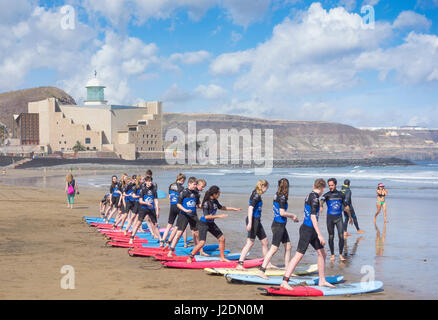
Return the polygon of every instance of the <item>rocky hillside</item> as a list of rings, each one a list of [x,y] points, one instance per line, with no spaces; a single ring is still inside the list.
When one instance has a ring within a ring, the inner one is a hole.
[[[4,123],[8,128],[12,128],[13,119],[13,115],[27,112],[29,102],[38,101],[53,97],[58,99],[63,104],[76,104],[74,99],[62,90],[54,87],[41,87],[37,88],[28,89],[5,93],[0,94],[0,122]]]
[[[251,118],[239,116],[212,114],[189,114],[167,113],[164,116],[164,132],[172,128],[178,128],[187,133],[189,120],[195,120],[198,132],[203,129],[212,129],[219,135],[221,129],[235,129],[239,130],[246,129],[273,129],[274,133],[274,158],[279,159],[334,158],[360,158],[372,156],[381,157],[398,157],[415,160],[438,159],[438,145],[432,145],[425,143],[424,139],[412,136],[388,137],[377,132],[360,130],[350,126],[336,123],[275,120]]]

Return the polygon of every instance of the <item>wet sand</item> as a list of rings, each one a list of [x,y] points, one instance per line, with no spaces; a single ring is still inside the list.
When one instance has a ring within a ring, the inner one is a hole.
[[[45,300],[60,299],[105,299],[190,300],[293,300],[310,298],[268,297],[261,295],[257,289],[261,285],[248,285],[228,284],[223,277],[207,275],[203,270],[180,270],[163,268],[159,263],[151,258],[131,258],[125,249],[104,247],[104,238],[80,220],[84,216],[98,216],[98,206],[103,192],[90,189],[82,189],[81,194],[75,198],[76,206],[74,210],[66,209],[66,198],[63,188],[27,188],[3,185],[0,180],[0,201],[1,205],[0,224],[0,299],[41,299]],[[223,194],[220,201],[226,205],[243,208],[244,212],[234,215],[230,212],[230,220],[225,226],[222,221],[217,221],[227,238],[227,247],[233,252],[239,252],[245,241],[244,220],[247,203],[246,196]],[[409,295],[385,286],[384,291],[366,295],[318,298],[313,299],[370,299],[374,300],[395,299],[413,299]],[[362,276],[358,270],[349,270],[348,263],[342,266],[337,262],[332,265],[328,264],[327,273],[331,275],[342,273],[347,281],[360,281]],[[76,279],[74,291],[61,289],[61,268],[66,265],[74,266]],[[3,181],[17,177],[40,175],[41,171],[8,171],[7,177],[2,177]],[[162,226],[166,225],[168,210],[168,200],[160,200],[161,211],[160,222]],[[302,199],[293,199],[290,204],[292,212],[302,212]],[[310,250],[302,264],[307,264],[316,262],[315,255]],[[270,240],[270,229],[271,217],[266,217],[264,224]],[[283,248],[274,258],[275,263],[282,263]],[[252,252],[255,256],[261,252],[259,242]],[[296,242],[297,235],[290,232],[292,242]],[[211,235],[207,237],[209,243],[215,243]],[[366,234],[373,239],[376,234]],[[354,243],[348,243],[351,251]],[[300,225],[294,225],[293,230],[297,229]],[[55,172],[49,174],[61,174]],[[272,199],[266,199],[267,203]]]

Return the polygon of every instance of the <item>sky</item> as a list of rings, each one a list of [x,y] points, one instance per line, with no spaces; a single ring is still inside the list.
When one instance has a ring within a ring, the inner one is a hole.
[[[290,0],[1,0],[0,8],[0,92],[43,86],[56,86],[66,91],[80,104],[86,97],[85,85],[97,70],[98,77],[105,85],[106,98],[110,104],[131,104],[141,101],[163,101],[164,112],[223,113],[277,119],[339,122],[354,126],[393,126],[414,125],[438,128],[438,0],[324,0],[318,1]]]

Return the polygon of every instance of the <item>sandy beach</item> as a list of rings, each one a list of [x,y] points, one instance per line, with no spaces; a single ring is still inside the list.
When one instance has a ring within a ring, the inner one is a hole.
[[[44,173],[40,170],[10,170],[0,181],[0,201],[1,205],[0,224],[0,299],[41,299],[45,300],[60,299],[114,299],[118,300],[133,299],[160,300],[194,299],[209,300],[267,300],[310,299],[308,298],[277,298],[262,296],[257,289],[261,285],[246,285],[228,284],[223,277],[207,275],[203,270],[179,270],[163,268],[159,263],[151,258],[131,258],[125,249],[105,247],[104,237],[81,221],[83,216],[98,216],[98,204],[103,195],[101,191],[81,188],[81,193],[76,199],[76,207],[72,210],[66,208],[66,198],[63,188],[59,186],[33,187],[21,187],[8,185],[18,178],[48,175],[64,176],[64,172],[52,171]],[[227,238],[227,247],[233,252],[239,252],[245,241],[244,224],[245,212],[231,217],[231,222],[222,228]],[[385,285],[384,291],[371,294],[347,297],[336,297],[328,299],[370,299],[375,300],[398,299],[411,299],[410,294]],[[342,264],[337,262],[327,267],[328,275],[343,274],[347,281],[359,282],[362,276],[357,268],[349,268],[349,262]],[[76,279],[74,291],[61,289],[61,268],[66,265],[74,266]],[[224,204],[247,209],[247,195],[223,194],[221,200]],[[368,224],[364,229],[367,233],[359,246],[370,246],[374,251],[376,232]],[[160,200],[161,211],[160,222],[162,226],[166,225],[168,212],[168,200]],[[292,212],[301,212],[303,199],[295,198],[290,202]],[[293,253],[296,246],[298,225],[291,225],[289,230],[293,244]],[[347,241],[347,250],[354,250],[358,235],[349,227],[354,236]],[[313,250],[309,248],[309,252],[302,264],[310,264],[316,261]],[[264,224],[270,240],[271,216],[266,213]],[[282,264],[283,247],[275,257],[275,263]],[[255,256],[261,252],[259,242],[252,252]],[[215,243],[215,238],[208,236],[209,243]],[[267,198],[265,203],[270,203],[271,199]],[[212,295],[211,288],[215,288]]]

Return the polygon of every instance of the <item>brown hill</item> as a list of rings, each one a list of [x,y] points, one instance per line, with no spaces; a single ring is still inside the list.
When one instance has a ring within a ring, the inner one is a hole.
[[[62,90],[54,87],[39,87],[37,88],[27,89],[0,94],[0,122],[4,123],[8,128],[12,128],[13,119],[13,115],[27,112],[29,102],[38,101],[53,97],[58,99],[61,104],[76,104],[75,100],[69,95]]]
[[[235,129],[239,131],[243,129],[263,129],[274,129],[274,139],[273,143],[275,159],[285,159],[328,158],[359,159],[370,156],[385,157],[398,157],[415,160],[432,159],[438,159],[438,146],[427,144],[423,138],[412,136],[400,136],[392,137],[383,135],[384,133],[358,129],[347,125],[336,123],[281,120],[262,119],[239,116],[215,114],[189,114],[165,113],[163,119],[163,133],[172,128],[178,128],[187,133],[188,127],[188,121],[192,120],[196,121],[197,132],[203,129],[213,129],[219,137],[220,129]]]

